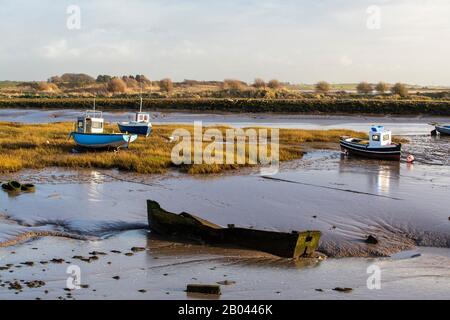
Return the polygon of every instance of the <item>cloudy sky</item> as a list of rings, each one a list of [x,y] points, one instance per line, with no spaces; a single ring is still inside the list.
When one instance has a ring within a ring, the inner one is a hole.
[[[258,77],[269,79],[274,78],[295,83],[311,83],[321,80],[333,82],[379,81],[404,82],[428,85],[450,85],[450,0],[260,0],[80,0],[0,0],[0,26],[2,41],[0,48],[0,80],[40,80],[66,72],[84,72],[92,75],[103,74],[118,75],[144,73],[152,79],[170,77],[174,79],[221,80],[225,78],[238,78],[249,82]],[[67,23],[74,27],[74,15],[66,12],[71,4],[80,7],[81,29],[68,28]]]

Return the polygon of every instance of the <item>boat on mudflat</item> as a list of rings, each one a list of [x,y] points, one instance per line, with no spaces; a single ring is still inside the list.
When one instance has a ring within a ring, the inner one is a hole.
[[[450,124],[443,124],[441,125],[436,125],[435,127],[436,131],[442,135],[450,135]]]
[[[171,213],[161,208],[157,202],[151,200],[147,200],[148,219],[149,227],[155,233],[177,239],[195,241],[212,245],[237,247],[264,252],[281,257],[290,258],[311,257],[315,252],[319,244],[321,233],[320,231],[310,231],[286,233],[235,227],[234,225],[229,225],[225,228],[193,215],[184,212],[180,214]]]
[[[69,138],[72,137],[77,145],[82,148],[95,149],[112,149],[116,150],[122,147],[128,147],[130,143],[135,141],[137,139],[137,135],[133,134],[113,133],[104,133],[104,120],[101,112],[95,110],[95,103],[94,106],[94,110],[87,110],[82,116],[78,118],[75,131],[70,133]]]
[[[399,143],[392,143],[392,135],[391,131],[386,131],[383,126],[373,126],[369,133],[369,140],[362,139],[345,136],[340,138],[340,144],[342,151],[347,154],[362,157],[383,160],[392,160],[399,161],[401,156],[401,151],[402,145]]]
[[[127,122],[119,122],[118,125],[119,128],[122,133],[127,133],[141,135],[146,136],[146,137],[150,135],[152,128],[150,121],[150,114],[148,113],[142,112],[142,96],[140,99],[140,111],[135,113],[135,120]]]

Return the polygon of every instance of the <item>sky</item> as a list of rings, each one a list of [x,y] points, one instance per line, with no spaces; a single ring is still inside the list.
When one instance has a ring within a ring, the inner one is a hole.
[[[185,79],[208,80],[239,79],[249,82],[256,78],[270,79],[274,78],[291,83],[313,83],[323,80],[335,83],[370,81],[402,82],[425,85],[450,85],[450,0],[271,0],[108,0],[0,0],[0,28],[2,40],[0,47],[0,80],[41,80],[67,72],[116,75],[143,74],[154,80],[169,77],[176,81]],[[71,11],[74,5],[80,11]]]

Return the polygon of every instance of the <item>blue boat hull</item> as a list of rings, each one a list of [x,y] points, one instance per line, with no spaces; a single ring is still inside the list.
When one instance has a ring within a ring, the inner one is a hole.
[[[107,148],[114,148],[127,147],[129,143],[133,142],[137,139],[137,135],[121,134],[91,134],[72,132],[71,135],[74,139],[77,145],[86,148],[96,149]]]
[[[450,126],[444,125],[446,126],[436,126],[436,128],[437,132],[438,132],[443,135],[450,135]]]
[[[151,132],[152,128],[150,123],[118,123],[118,126],[121,132],[124,133],[136,134],[138,135],[149,136]]]

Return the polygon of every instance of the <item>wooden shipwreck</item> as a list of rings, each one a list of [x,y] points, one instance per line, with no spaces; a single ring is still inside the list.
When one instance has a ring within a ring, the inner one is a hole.
[[[223,246],[231,246],[260,251],[272,254],[280,257],[291,258],[309,257],[313,255],[318,246],[321,234],[320,231],[308,231],[287,233],[241,228],[230,225],[226,228],[220,226],[185,212],[177,214],[166,211],[156,202],[151,200],[147,200],[148,218],[149,226],[152,231],[164,236],[180,239],[195,241],[212,245]]]

